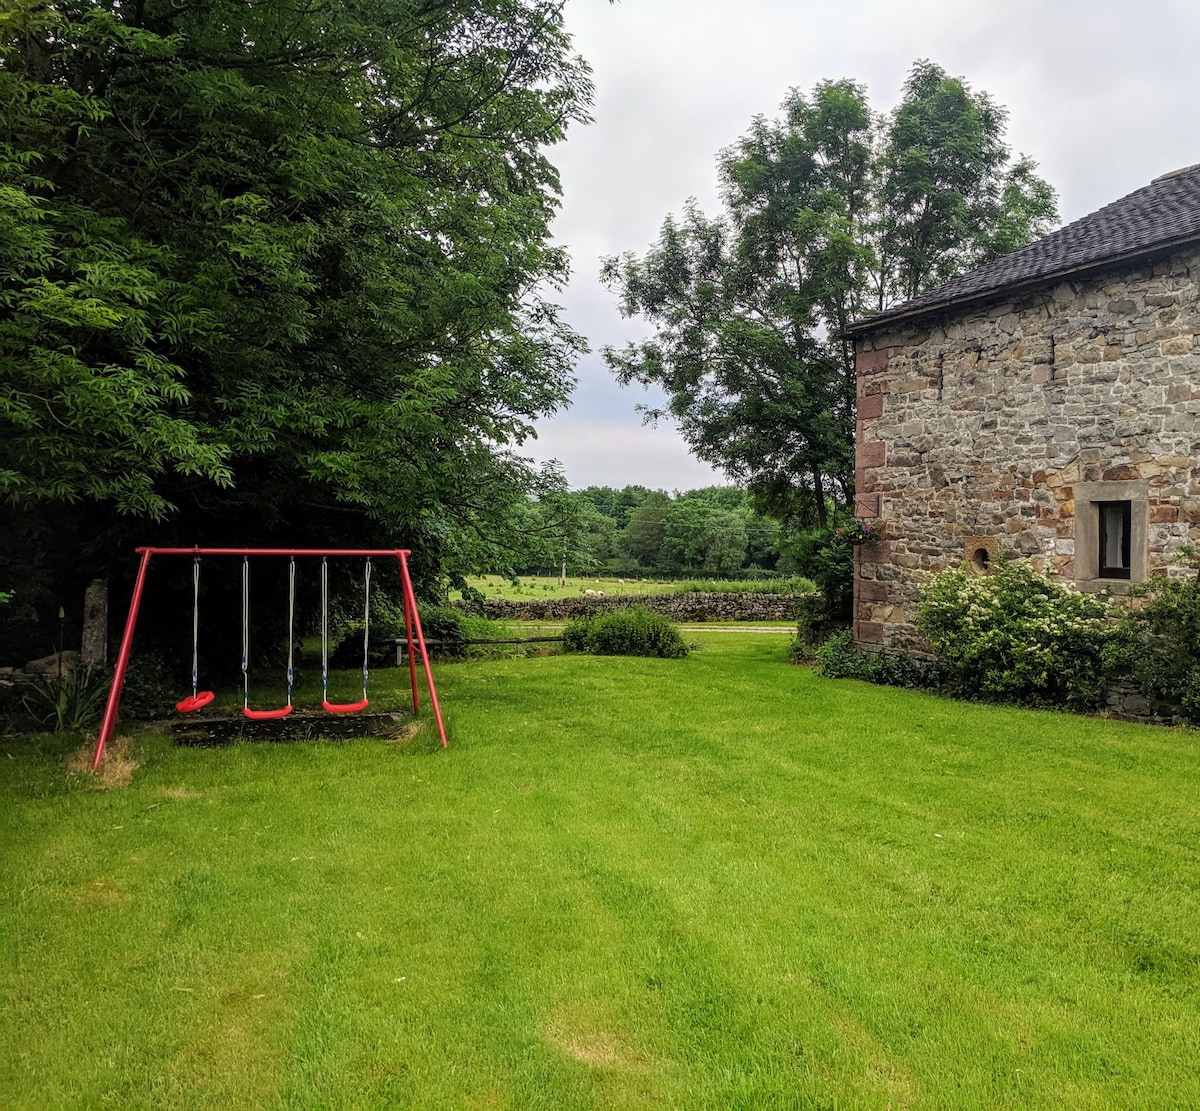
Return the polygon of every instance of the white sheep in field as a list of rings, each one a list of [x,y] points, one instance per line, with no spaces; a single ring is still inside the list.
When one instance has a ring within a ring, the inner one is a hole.
[[[598,593],[594,590],[589,588],[585,590],[585,597],[593,597]]]

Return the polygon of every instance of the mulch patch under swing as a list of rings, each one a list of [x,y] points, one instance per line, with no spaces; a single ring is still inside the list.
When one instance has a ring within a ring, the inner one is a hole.
[[[417,723],[410,712],[378,713],[359,713],[347,716],[336,716],[317,711],[295,711],[287,717],[265,721],[250,720],[240,714],[203,715],[197,714],[171,724],[171,733],[176,744],[197,747],[217,747],[241,741],[292,742],[326,739],[330,740],[372,738],[391,740],[408,740],[414,734]]]

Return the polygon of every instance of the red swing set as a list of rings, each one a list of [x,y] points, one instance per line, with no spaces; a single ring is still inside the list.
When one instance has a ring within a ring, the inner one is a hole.
[[[321,557],[322,706],[329,713],[353,713],[367,708],[371,558],[392,557],[398,560],[403,596],[405,626],[414,713],[420,712],[416,664],[419,653],[442,746],[449,747],[407,563],[410,550],[175,548],[139,547],[140,563],[92,767],[97,768],[115,731],[119,704],[150,560],[154,555],[193,557],[193,633],[192,694],[176,704],[176,709],[185,714],[199,709],[213,701],[213,692],[198,690],[198,645],[200,561],[202,556],[242,556],[242,665],[244,696],[243,716],[256,720],[283,718],[292,712],[295,578],[296,557]],[[257,710],[250,708],[248,677],[249,649],[249,559],[253,556],[280,556],[289,558],[289,643],[286,705],[275,709]],[[328,573],[326,560],[330,557],[357,557],[366,559],[364,578],[364,644],[362,700],[351,703],[330,703],[328,693]]]

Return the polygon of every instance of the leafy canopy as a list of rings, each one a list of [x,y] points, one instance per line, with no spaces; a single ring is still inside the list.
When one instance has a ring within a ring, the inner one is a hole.
[[[560,184],[546,153],[571,121],[585,119],[591,91],[586,65],[574,55],[553,0],[342,0],[176,3],[171,0],[12,0],[0,16],[0,504],[68,529],[74,519],[135,518],[128,538],[324,538],[393,534],[464,565],[541,478],[517,452],[537,418],[565,404],[582,340],[561,322],[545,294],[566,276],[566,256],[548,240]]]

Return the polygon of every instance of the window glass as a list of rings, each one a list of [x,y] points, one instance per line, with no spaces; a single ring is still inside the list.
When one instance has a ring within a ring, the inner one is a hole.
[[[1131,501],[1099,503],[1099,571],[1100,577],[1129,579],[1130,570]]]

